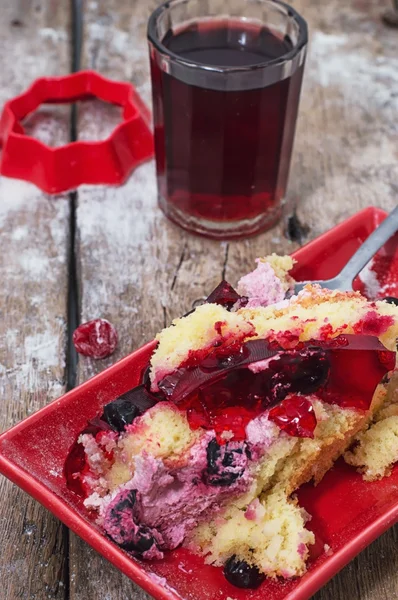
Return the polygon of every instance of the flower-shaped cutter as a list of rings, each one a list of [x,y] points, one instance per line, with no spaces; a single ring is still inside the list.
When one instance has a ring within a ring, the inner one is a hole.
[[[36,79],[28,90],[7,102],[4,107],[0,122],[0,139],[2,147],[0,170],[2,175],[32,182],[47,193],[54,194],[76,189],[80,184],[103,184],[118,185],[125,181],[136,166],[154,155],[153,136],[150,127],[150,113],[135,89],[131,84],[110,80],[93,71],[82,71],[67,76]],[[59,147],[50,147],[39,140],[26,135],[21,124],[22,120],[44,103],[66,103],[94,98],[121,106],[123,110],[123,120],[113,131],[107,139],[98,141],[75,141]]]

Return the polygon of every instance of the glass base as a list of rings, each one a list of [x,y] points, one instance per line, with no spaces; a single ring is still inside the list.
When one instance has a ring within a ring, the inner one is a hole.
[[[203,219],[188,214],[180,210],[174,205],[166,200],[162,195],[158,195],[158,201],[159,207],[168,218],[176,224],[190,232],[210,238],[220,240],[239,239],[254,235],[272,228],[281,219],[284,201],[280,202],[278,206],[250,219],[245,219],[237,221],[219,221]]]

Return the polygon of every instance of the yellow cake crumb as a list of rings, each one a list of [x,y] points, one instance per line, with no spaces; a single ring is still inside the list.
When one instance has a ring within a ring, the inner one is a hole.
[[[367,481],[375,480],[390,474],[392,465],[398,460],[398,415],[386,417],[386,418],[373,424],[368,430],[358,435],[356,439],[357,445],[351,450],[345,453],[344,457],[347,463],[356,467],[363,474],[363,478]]]
[[[176,410],[175,406],[164,403],[159,403],[139,418],[135,420],[133,424],[120,440],[118,446],[114,452],[114,462],[107,473],[106,478],[109,489],[113,490],[120,485],[130,480],[134,474],[136,458],[144,453],[150,454],[155,458],[161,458],[170,462],[180,460],[182,455],[191,447],[200,436],[200,432],[195,432],[190,428],[185,414]]]
[[[398,370],[397,370],[390,374],[390,378],[387,385],[387,392],[386,397],[383,402],[375,413],[374,417],[374,421],[378,421],[382,420],[387,417],[392,416],[398,416]]]
[[[106,478],[108,486],[110,491],[112,491],[121,485],[128,482],[132,478],[133,474],[133,470],[131,465],[124,463],[120,456],[116,458],[114,463],[110,469],[106,474]]]
[[[162,370],[162,377],[177,368],[188,356],[190,352],[210,346],[230,334],[237,338],[253,335],[253,328],[251,324],[238,314],[227,310],[218,304],[209,303],[197,307],[194,312],[184,317],[175,319],[172,325],[158,334],[156,339],[160,342],[151,359],[151,382],[155,381],[158,368]],[[220,324],[219,328],[214,327],[216,323]]]
[[[356,436],[353,447],[343,455],[348,464],[357,467],[358,471],[362,473],[365,480],[370,481],[390,475],[393,464],[398,461],[398,372],[394,372],[388,385],[385,401],[379,404],[379,408],[374,415],[373,421],[367,430],[363,431]]]
[[[379,316],[393,316],[393,322],[379,337],[380,341],[389,349],[395,351],[395,345],[398,334],[398,310],[397,306],[383,302],[376,302],[373,307],[359,292],[342,292],[335,290],[327,290],[315,285],[307,285],[297,297],[293,297],[289,303],[282,307],[276,307],[272,305],[267,307],[245,308],[241,309],[237,312],[254,325],[257,337],[276,339],[278,334],[282,332],[292,332],[302,341],[307,341],[313,339],[319,339],[323,330],[329,339],[344,334],[356,334],[355,325],[364,318],[369,311],[376,311]]]
[[[166,403],[159,403],[145,413],[139,420],[137,418],[120,444],[121,449],[130,460],[144,451],[156,458],[163,458],[171,460],[181,457],[199,437],[200,433],[192,430],[191,429],[185,414],[179,411],[172,405],[166,405]]]
[[[303,574],[306,568],[305,563],[308,556],[308,546],[314,543],[315,539],[313,533],[305,528],[305,515],[295,500],[287,497],[281,488],[276,487],[270,492],[264,495],[254,508],[254,518],[247,518],[247,512],[234,506],[229,507],[222,519],[218,518],[200,527],[196,531],[193,542],[206,556],[206,562],[216,565],[221,565],[232,555],[255,565],[269,577],[281,576],[286,578]]]
[[[281,434],[275,440],[268,451],[255,463],[251,466],[251,474],[253,477],[253,482],[249,489],[244,494],[239,497],[234,499],[233,504],[235,507],[241,509],[246,507],[254,500],[260,496],[262,492],[267,491],[272,486],[277,474],[280,470],[285,462],[293,453],[299,442],[298,438]]]

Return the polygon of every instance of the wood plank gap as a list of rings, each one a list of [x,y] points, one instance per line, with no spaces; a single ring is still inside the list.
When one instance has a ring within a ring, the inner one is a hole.
[[[67,349],[66,353],[67,357],[67,392],[75,387],[76,383],[77,368],[78,362],[78,356],[72,340],[73,333],[79,324],[79,297],[77,277],[76,236],[76,191],[70,195],[70,215],[69,234],[70,238],[69,245],[68,294]]]
[[[79,324],[79,295],[76,268],[77,263],[76,250],[76,210],[77,192],[69,194],[70,213],[69,236],[69,258],[68,281],[67,348],[66,352],[67,360],[67,392],[76,386],[78,356],[73,344],[72,336],[74,331]],[[81,0],[71,0],[71,73],[76,72],[80,70],[83,33],[83,13]],[[70,600],[70,533],[68,527],[62,526],[63,547],[65,555],[64,568],[64,588],[65,600]],[[70,115],[70,141],[77,141],[77,104],[72,104]]]
[[[73,192],[69,195],[70,209],[70,244],[68,282],[68,312],[67,335],[67,389],[68,391],[74,388],[76,384],[76,377],[78,360],[78,356],[74,347],[72,338],[74,330],[79,326],[79,297],[76,268],[77,268],[76,247],[76,212],[77,192]],[[80,70],[83,33],[83,10],[81,0],[71,0],[71,72],[74,73]],[[73,104],[71,108],[70,125],[70,141],[76,141],[78,136],[77,131],[77,105]]]
[[[71,0],[71,5],[72,17],[71,24],[72,28],[71,35],[71,73],[78,72],[81,68],[81,61],[83,38],[83,5],[82,0]],[[73,140],[77,139],[76,135]],[[74,124],[76,127],[76,122]]]

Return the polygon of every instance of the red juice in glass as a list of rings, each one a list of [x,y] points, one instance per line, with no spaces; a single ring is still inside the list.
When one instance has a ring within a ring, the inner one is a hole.
[[[150,20],[148,32],[150,43],[159,203],[166,215],[185,228],[216,238],[242,237],[272,226],[280,217],[285,195],[294,135],[304,65],[307,36],[305,22],[289,7],[273,0],[236,0],[233,15],[217,16],[217,0],[175,0],[155,10]]]

